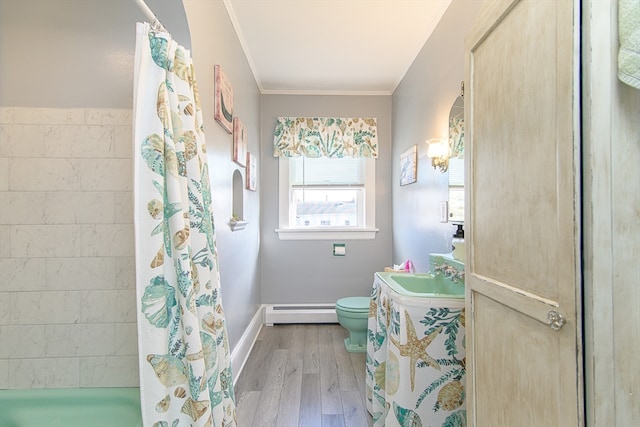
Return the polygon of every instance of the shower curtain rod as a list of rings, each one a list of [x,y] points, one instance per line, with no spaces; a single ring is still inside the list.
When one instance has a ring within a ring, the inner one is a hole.
[[[138,6],[141,10],[151,22],[152,29],[157,31],[168,32],[160,21],[153,12],[143,0],[134,0]]]

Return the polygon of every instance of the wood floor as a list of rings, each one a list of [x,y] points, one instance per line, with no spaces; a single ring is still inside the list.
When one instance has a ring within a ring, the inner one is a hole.
[[[339,324],[278,325],[263,327],[235,386],[238,427],[280,426],[285,427],[303,426],[318,427],[365,427],[372,426],[372,419],[366,409],[365,398],[365,353],[348,353],[343,345],[347,334]]]

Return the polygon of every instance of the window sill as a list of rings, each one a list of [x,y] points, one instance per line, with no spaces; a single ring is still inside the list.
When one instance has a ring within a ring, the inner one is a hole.
[[[282,228],[274,230],[278,233],[280,240],[370,240],[375,239],[375,235],[380,230],[376,228],[356,229],[347,230],[343,229],[326,229],[324,228],[320,229],[316,228],[308,229],[293,229]]]

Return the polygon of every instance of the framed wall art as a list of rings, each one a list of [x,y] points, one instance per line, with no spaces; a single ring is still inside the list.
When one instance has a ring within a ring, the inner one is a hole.
[[[402,153],[400,159],[400,184],[401,186],[417,182],[417,145],[414,145]]]
[[[239,165],[244,167],[246,163],[247,155],[247,131],[245,127],[241,121],[238,117],[233,117],[233,161]]]
[[[257,175],[257,169],[256,160],[255,156],[248,152],[247,151],[246,158],[246,189],[253,191],[256,191]]]
[[[233,89],[229,81],[219,65],[214,65],[214,76],[215,80],[214,89],[215,96],[214,117],[215,119],[227,133],[232,133],[233,105]]]

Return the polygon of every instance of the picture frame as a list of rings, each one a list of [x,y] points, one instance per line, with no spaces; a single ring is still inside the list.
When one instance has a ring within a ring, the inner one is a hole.
[[[238,117],[233,117],[233,161],[239,165],[244,167],[246,165],[247,153],[247,131],[243,123]]]
[[[233,89],[230,83],[220,65],[214,65],[214,94],[215,98],[214,109],[214,118],[228,134],[232,134],[233,107]]]
[[[400,159],[400,185],[402,186],[417,182],[417,145],[414,145],[408,149],[401,154]]]
[[[246,158],[246,189],[252,191],[256,191],[257,183],[257,167],[256,160],[255,156],[248,152],[247,151]]]

